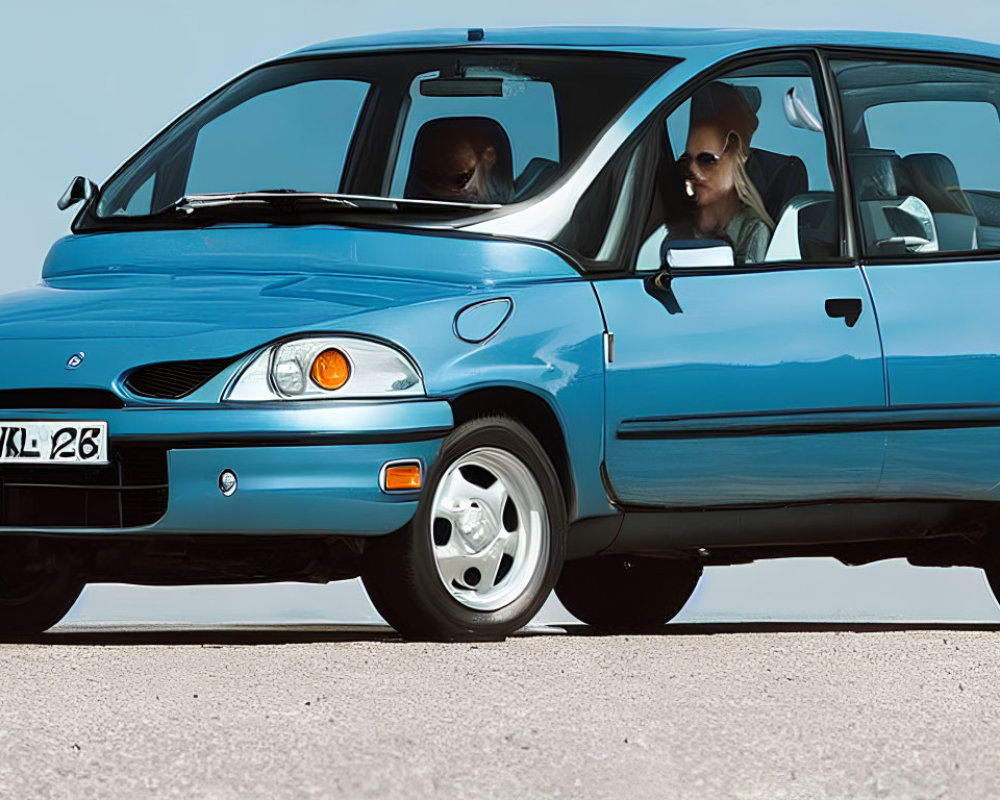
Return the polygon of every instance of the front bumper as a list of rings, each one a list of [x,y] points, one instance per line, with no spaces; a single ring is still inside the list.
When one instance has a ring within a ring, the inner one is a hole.
[[[119,525],[92,524],[70,509],[90,507],[70,488],[35,490],[33,497],[63,499],[65,509],[58,524],[33,524],[30,510],[13,513],[15,488],[4,485],[4,467],[0,473],[0,534],[23,533],[85,536],[135,534],[315,534],[380,535],[405,526],[415,512],[419,492],[384,494],[379,485],[379,471],[388,460],[413,459],[429,466],[454,421],[447,401],[424,401],[212,406],[165,405],[93,410],[0,410],[0,419],[13,421],[30,419],[107,420],[112,451],[156,452],[166,461],[162,514],[147,524],[130,524],[128,513],[118,515]],[[230,497],[219,491],[219,473],[228,469],[237,474],[238,488]],[[102,486],[89,492],[107,506],[112,489]],[[30,474],[46,484],[46,466],[38,466]],[[18,493],[31,492],[20,469]],[[135,487],[117,487],[123,498]],[[119,484],[131,483],[127,475]]]

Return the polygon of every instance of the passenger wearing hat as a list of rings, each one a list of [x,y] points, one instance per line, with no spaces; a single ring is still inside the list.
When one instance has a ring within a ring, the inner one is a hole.
[[[732,244],[736,264],[759,263],[764,260],[774,226],[759,193],[747,175],[746,164],[752,137],[758,126],[758,119],[745,97],[735,86],[715,81],[702,88],[692,97],[689,131],[685,151],[677,160],[684,179],[685,192],[694,204],[694,231],[698,238],[723,240]]]

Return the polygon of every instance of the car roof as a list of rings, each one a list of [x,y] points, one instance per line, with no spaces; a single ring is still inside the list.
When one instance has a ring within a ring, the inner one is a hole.
[[[300,49],[289,55],[296,56],[356,52],[468,46],[487,47],[491,46],[628,52],[668,56],[693,56],[692,51],[704,50],[706,55],[718,56],[762,48],[788,46],[831,46],[900,49],[1000,57],[1000,46],[973,40],[918,34],[861,31],[779,30],[716,28],[559,27],[527,27],[474,29],[462,28],[395,32],[327,41]]]

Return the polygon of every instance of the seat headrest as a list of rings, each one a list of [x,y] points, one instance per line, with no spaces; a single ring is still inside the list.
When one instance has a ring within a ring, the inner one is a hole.
[[[970,215],[974,213],[970,202],[960,186],[957,171],[952,161],[946,155],[935,153],[923,153],[908,155],[902,160],[905,192],[923,198],[933,213],[956,213]]]
[[[749,157],[745,165],[748,176],[760,194],[769,215],[777,222],[787,202],[796,196],[808,191],[808,173],[804,162],[799,157],[785,155],[755,148],[751,148]]]
[[[899,182],[902,160],[893,150],[857,150],[849,154],[850,165],[853,173],[855,192],[859,201],[894,199],[900,197]]]

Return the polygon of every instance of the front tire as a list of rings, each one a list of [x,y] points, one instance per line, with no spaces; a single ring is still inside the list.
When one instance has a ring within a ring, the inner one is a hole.
[[[608,632],[640,632],[656,630],[678,614],[693,593],[702,573],[702,565],[694,560],[622,556],[598,556],[567,562],[555,590],[557,596],[569,612],[586,624]]]
[[[558,477],[545,451],[524,425],[503,415],[477,419],[458,426],[444,441],[438,457],[427,473],[423,494],[413,521],[401,531],[372,540],[366,552],[363,583],[377,611],[407,639],[447,641],[500,640],[525,625],[537,613],[551,591],[562,567],[567,526],[566,507]]]
[[[57,623],[67,614],[81,594],[85,584],[67,566],[38,563],[15,569],[0,569],[0,639],[4,640],[20,638],[40,634]]]

